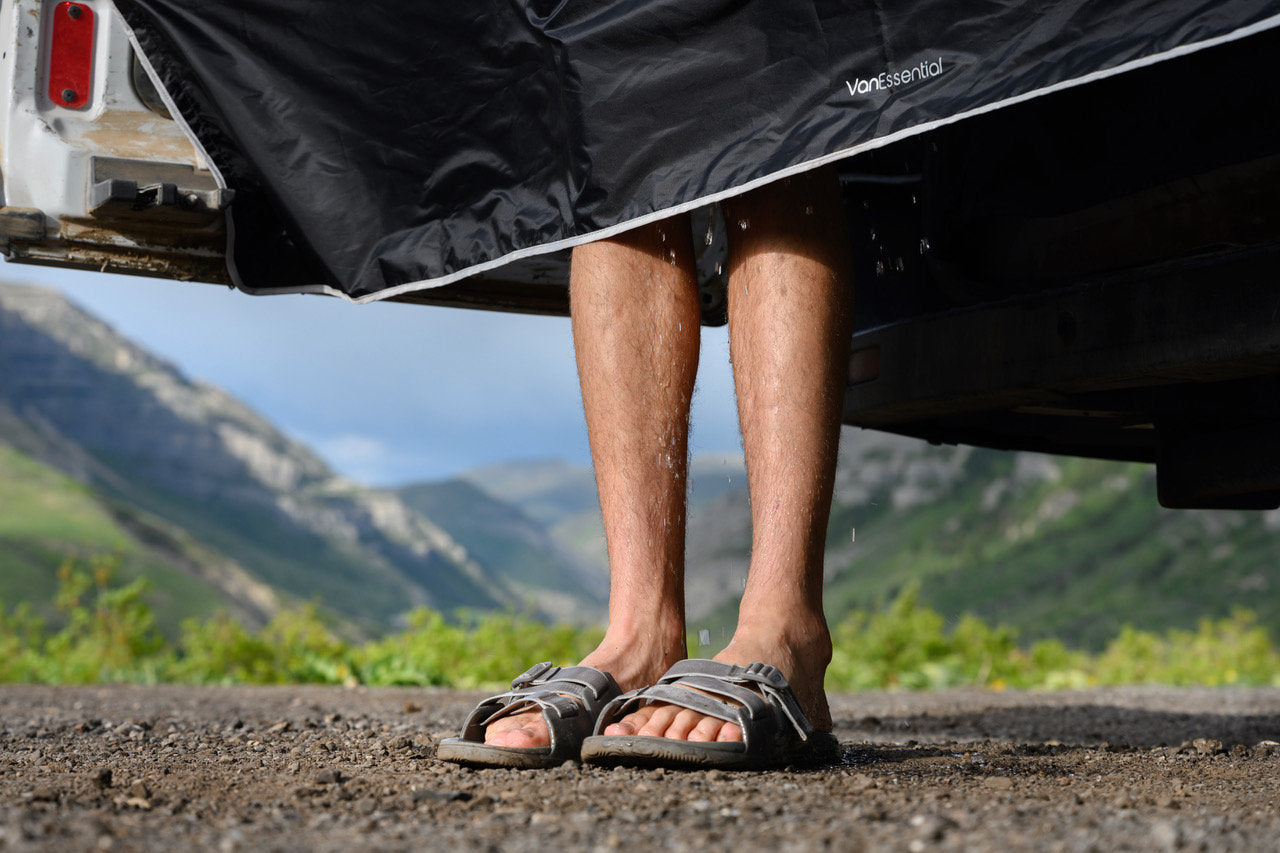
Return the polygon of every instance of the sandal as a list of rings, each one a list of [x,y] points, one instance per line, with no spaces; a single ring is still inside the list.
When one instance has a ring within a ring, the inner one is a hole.
[[[678,662],[654,685],[619,696],[599,713],[594,734],[582,743],[581,759],[592,764],[734,769],[766,769],[801,763],[829,763],[839,760],[839,743],[831,733],[815,731],[801,710],[787,680],[775,666],[756,662],[745,667],[716,661],[695,659]],[[655,703],[671,704],[740,725],[744,737],[742,742],[693,742],[655,736],[599,734],[608,726],[644,705]]]
[[[467,718],[459,738],[442,740],[437,750],[437,758],[463,764],[488,767],[543,768],[556,766],[568,760],[578,760],[582,742],[592,731],[595,720],[601,709],[622,692],[610,674],[587,666],[561,667],[545,662],[532,667],[512,681],[511,691],[484,699]],[[550,746],[523,748],[484,744],[485,730],[494,720],[539,708],[549,729],[551,740]]]

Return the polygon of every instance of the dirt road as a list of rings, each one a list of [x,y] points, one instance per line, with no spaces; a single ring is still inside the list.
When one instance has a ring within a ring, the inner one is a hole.
[[[452,734],[475,695],[448,691],[319,688],[43,687],[0,685],[0,850],[240,850],[463,849],[544,851],[565,849],[758,850],[1259,850],[1280,848],[1280,697],[1280,691],[1133,689],[1047,694],[963,692],[834,696],[836,731],[845,749],[839,766],[754,774],[594,769],[571,764],[549,771],[467,770],[434,760],[435,740]]]

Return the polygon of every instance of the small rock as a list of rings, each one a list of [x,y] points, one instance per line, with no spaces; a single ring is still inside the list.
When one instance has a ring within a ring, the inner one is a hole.
[[[1252,753],[1256,756],[1267,756],[1280,754],[1280,742],[1273,740],[1262,740],[1255,745]]]
[[[412,748],[413,742],[408,736],[398,736],[389,740],[386,745],[389,750],[397,751]]]
[[[142,780],[135,780],[131,785],[128,791],[129,796],[138,799],[149,799],[152,793],[148,785]]]
[[[1167,820],[1159,820],[1152,825],[1150,831],[1150,839],[1155,849],[1170,850],[1175,850],[1183,846],[1184,839],[1180,830],[1175,824]]]
[[[277,734],[290,731],[292,727],[290,721],[282,721],[273,725],[267,729],[267,734]]]
[[[32,790],[28,795],[28,799],[34,802],[57,802],[59,798],[58,792],[53,788],[46,786],[41,786]]]
[[[1197,754],[1204,755],[1215,755],[1222,754],[1225,750],[1224,746],[1222,741],[1216,739],[1204,738],[1198,738],[1192,741],[1191,746]]]
[[[326,768],[318,773],[315,778],[314,782],[321,785],[338,784],[343,781],[343,775],[339,770],[332,768]]]
[[[408,701],[403,704],[402,713],[409,714],[418,713],[422,710],[420,705],[412,701]]]
[[[105,789],[112,787],[113,777],[113,772],[111,768],[104,767],[96,770],[92,775],[92,781],[95,786]]]
[[[415,803],[430,802],[446,803],[451,802],[466,802],[472,800],[472,795],[466,792],[456,791],[423,789],[412,792],[412,798]]]
[[[916,834],[919,839],[932,842],[941,841],[946,833],[958,825],[946,816],[936,815],[916,814],[911,818],[910,825],[916,830]]]
[[[993,776],[985,778],[985,783],[986,787],[998,790],[1011,790],[1015,784],[1013,778],[1005,776]]]
[[[877,787],[876,781],[872,778],[864,774],[859,773],[851,777],[849,781],[849,788],[852,793],[859,793]]]

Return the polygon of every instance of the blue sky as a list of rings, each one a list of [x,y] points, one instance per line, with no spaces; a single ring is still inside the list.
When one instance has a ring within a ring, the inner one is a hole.
[[[0,263],[0,281],[53,286],[134,341],[178,366],[187,376],[213,383],[243,400],[289,434],[309,444],[341,474],[375,486],[444,478],[475,467],[513,460],[559,458],[587,464],[588,452],[567,319],[384,303],[356,306],[328,296],[250,296],[222,287],[20,265]],[[725,331],[706,329],[694,415],[693,453],[739,451]]]

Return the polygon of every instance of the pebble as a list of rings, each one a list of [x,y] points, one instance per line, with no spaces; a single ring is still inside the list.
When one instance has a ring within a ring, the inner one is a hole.
[[[458,791],[423,789],[412,792],[412,798],[415,803],[430,802],[446,803],[451,802],[465,802],[470,800],[474,797],[470,793]]]
[[[318,773],[314,779],[314,783],[323,785],[332,784],[340,784],[343,780],[343,775],[339,770],[332,768],[326,768]]]
[[[1183,835],[1179,829],[1173,822],[1166,820],[1160,820],[1152,825],[1150,831],[1150,838],[1153,848],[1167,850],[1175,850],[1181,847],[1184,842]]]
[[[851,777],[848,782],[849,790],[854,793],[860,793],[877,787],[876,781],[868,775],[859,773]]]
[[[1197,738],[1189,743],[1190,748],[1196,753],[1200,755],[1217,755],[1223,753],[1225,749],[1222,741],[1216,739],[1204,738]],[[1189,745],[1184,743],[1184,749]]]
[[[113,780],[113,772],[111,768],[105,767],[95,770],[91,777],[94,785],[100,788],[108,788],[112,786]]]

